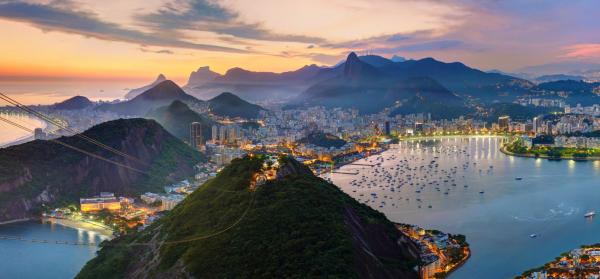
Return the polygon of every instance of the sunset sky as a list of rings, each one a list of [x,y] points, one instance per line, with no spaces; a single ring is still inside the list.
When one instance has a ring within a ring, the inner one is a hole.
[[[221,73],[234,66],[259,71],[283,71],[295,69],[307,64],[331,65],[343,58],[349,51],[368,52],[389,57],[396,55],[411,58],[433,57],[445,61],[460,61],[475,67],[511,71],[524,66],[571,60],[593,62],[600,62],[600,1],[505,1],[451,0],[447,1],[407,0],[226,0],[222,1],[198,0],[140,0],[118,1],[66,0],[40,0],[22,1],[0,0],[0,80],[51,79],[148,80],[160,73],[183,83],[191,71],[204,64]]]

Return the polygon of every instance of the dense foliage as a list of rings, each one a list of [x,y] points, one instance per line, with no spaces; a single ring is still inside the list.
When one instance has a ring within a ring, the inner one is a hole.
[[[254,193],[248,190],[252,175],[260,169],[263,164],[260,158],[237,159],[214,179],[209,181],[187,198],[171,212],[152,226],[134,237],[115,240],[101,251],[98,257],[89,262],[77,278],[118,278],[140,263],[130,257],[138,248],[126,244],[157,239],[166,241],[159,249],[159,263],[155,266],[150,266],[150,274],[161,275],[183,266],[191,276],[217,278],[276,278],[321,277],[354,278],[358,277],[355,258],[357,252],[353,246],[352,235],[345,221],[345,209],[355,212],[362,222],[380,226],[390,239],[398,239],[401,235],[389,221],[380,213],[360,204],[334,186],[310,174],[292,175],[260,185]],[[390,259],[381,267],[401,268],[409,274],[414,274],[410,270],[416,262],[408,258],[402,261]],[[151,250],[144,250],[145,257],[153,258]],[[115,267],[108,273],[110,265]],[[279,160],[285,164],[286,160]]]
[[[337,137],[337,136],[328,133],[318,132],[313,132],[298,141],[299,143],[306,144],[310,144],[322,147],[328,148],[333,147],[338,148],[344,146],[346,143],[346,141]]]

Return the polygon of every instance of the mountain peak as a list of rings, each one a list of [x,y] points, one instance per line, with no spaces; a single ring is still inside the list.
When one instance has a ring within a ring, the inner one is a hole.
[[[353,51],[348,56],[344,65],[344,77],[355,79],[356,78],[360,78],[368,76],[373,76],[377,73],[377,69],[369,64],[362,61],[359,58]]]
[[[87,97],[81,96],[75,96],[68,99],[58,103],[55,103],[52,107],[52,108],[60,110],[74,110],[81,109],[92,106],[93,102],[88,99]]]
[[[346,62],[353,61],[358,61],[359,59],[356,53],[355,52],[351,52],[347,57]]]
[[[391,61],[396,62],[403,62],[407,60],[406,58],[396,55],[393,55],[390,59]]]
[[[200,66],[196,71],[192,71],[190,74],[186,87],[193,87],[200,86],[215,79],[217,77],[221,75],[217,73],[212,71],[209,66]]]
[[[241,99],[236,95],[230,92],[223,92],[217,96],[213,98],[213,100],[218,99],[224,99],[229,98]]]
[[[167,80],[165,76],[161,72],[157,77],[152,83],[139,88],[136,88],[131,90],[125,95],[125,99],[132,99],[155,86],[161,82]]]
[[[265,110],[263,108],[257,105],[249,103],[236,95],[232,93],[228,92],[224,92],[213,98],[208,101],[209,105],[212,112],[217,115],[229,117],[240,117],[248,119],[256,118],[261,110]]]

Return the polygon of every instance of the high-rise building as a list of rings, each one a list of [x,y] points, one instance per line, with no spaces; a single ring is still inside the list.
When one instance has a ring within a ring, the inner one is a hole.
[[[510,117],[508,116],[500,116],[498,119],[498,125],[500,130],[505,131],[509,131],[509,127]]]
[[[34,131],[34,139],[39,140],[45,140],[47,138],[46,134],[43,130],[42,128],[36,128]]]
[[[416,121],[415,126],[414,132],[416,133],[420,133],[424,131],[424,127],[423,123],[419,122],[417,122]]]
[[[220,126],[219,129],[219,140],[222,144],[227,142],[227,127],[225,126]]]
[[[385,134],[389,136],[391,133],[390,121],[385,121]]]
[[[542,117],[538,116],[533,118],[533,132],[538,133],[540,133],[542,129]]]
[[[197,122],[194,122],[190,124],[190,145],[194,148],[200,150],[203,145],[204,145],[204,141],[202,133],[202,127],[201,123]]]
[[[218,141],[218,127],[217,125],[213,125],[212,128],[211,135],[212,141],[215,145]]]

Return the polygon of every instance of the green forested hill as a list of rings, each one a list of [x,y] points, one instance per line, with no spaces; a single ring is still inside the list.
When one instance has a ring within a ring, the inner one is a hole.
[[[333,185],[315,176],[306,168],[294,160],[285,158],[280,159],[281,166],[276,179],[259,186],[252,192],[248,188],[253,174],[259,171],[264,162],[260,157],[236,159],[214,179],[209,181],[187,198],[165,217],[140,233],[116,239],[104,244],[97,257],[86,264],[77,278],[309,278],[322,277],[345,278],[419,278],[413,268],[417,262],[417,247],[379,212],[359,203]]]

